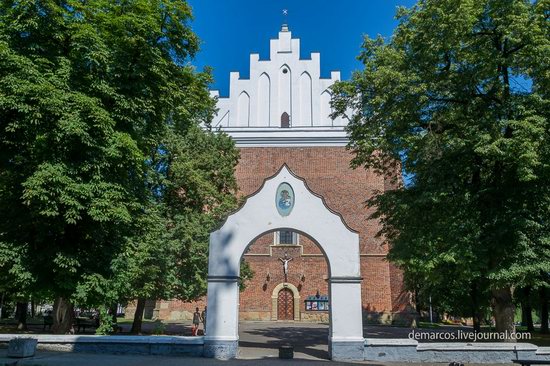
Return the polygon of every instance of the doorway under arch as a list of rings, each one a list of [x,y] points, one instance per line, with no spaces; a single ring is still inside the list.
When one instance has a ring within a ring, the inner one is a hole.
[[[287,288],[283,288],[278,292],[277,301],[277,320],[284,321],[289,321],[294,320],[294,313],[295,315],[294,306],[294,293]]]
[[[329,331],[329,356],[336,360],[362,360],[364,345],[362,319],[359,244],[359,234],[348,227],[341,216],[329,208],[321,197],[312,192],[307,186],[305,181],[290,171],[284,164],[280,171],[272,177],[266,179],[259,190],[248,198],[242,207],[228,217],[221,227],[210,234],[208,278],[208,303],[209,315],[207,319],[208,334],[205,338],[204,352],[205,356],[223,359],[236,357],[238,351],[239,289],[238,284],[241,258],[248,246],[259,237],[267,233],[279,230],[291,230],[315,239],[324,255],[328,264],[328,276],[330,304],[329,309],[330,326]]]
[[[297,287],[290,283],[283,282],[279,284],[273,289],[272,296],[272,309],[271,320],[291,320],[300,321],[300,293]],[[289,298],[291,299],[291,304],[287,303]],[[292,308],[288,308],[290,304]],[[284,309],[280,308],[284,305]]]

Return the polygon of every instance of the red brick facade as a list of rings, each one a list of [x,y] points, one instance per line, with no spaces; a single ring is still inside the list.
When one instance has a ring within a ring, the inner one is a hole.
[[[365,316],[369,321],[386,323],[407,320],[411,314],[409,294],[402,289],[402,276],[399,270],[386,260],[387,244],[376,235],[380,228],[379,223],[369,217],[373,210],[364,204],[376,192],[391,188],[392,184],[382,177],[362,168],[350,169],[351,154],[343,147],[260,147],[254,148],[240,148],[241,157],[236,173],[241,197],[251,195],[261,187],[264,179],[273,175],[286,163],[290,170],[305,180],[311,190],[324,198],[328,207],[342,215],[347,225],[360,234],[360,244],[362,287],[362,302]],[[273,290],[284,282],[290,283],[300,296],[299,311],[295,318],[305,321],[328,321],[328,311],[306,311],[304,301],[310,295],[328,295],[327,262],[314,241],[300,234],[296,245],[275,245],[275,233],[268,233],[251,244],[244,256],[254,273],[253,279],[249,281],[240,296],[240,317],[244,320],[276,320],[274,305],[277,295]],[[196,306],[203,308],[206,302],[202,299],[192,303],[184,303],[177,301],[163,301],[156,304],[155,315],[163,319],[188,319]],[[288,278],[285,280],[280,259],[286,253],[290,257]]]

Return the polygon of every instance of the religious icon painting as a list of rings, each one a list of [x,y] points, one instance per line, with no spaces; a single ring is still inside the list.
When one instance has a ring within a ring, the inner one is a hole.
[[[288,183],[284,182],[279,185],[276,192],[276,206],[278,211],[281,216],[288,216],[291,212],[294,206],[294,198],[295,200],[294,192],[292,188]]]

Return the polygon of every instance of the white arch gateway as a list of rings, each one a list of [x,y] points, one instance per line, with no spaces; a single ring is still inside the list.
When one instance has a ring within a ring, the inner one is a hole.
[[[265,180],[263,185],[256,193],[249,197],[241,208],[229,216],[221,228],[210,234],[208,274],[208,300],[207,334],[205,338],[205,356],[223,359],[236,357],[238,351],[239,289],[238,283],[241,258],[247,247],[259,237],[267,233],[283,229],[291,229],[315,240],[326,257],[329,270],[330,324],[329,337],[329,353],[331,358],[337,360],[363,360],[364,342],[362,320],[360,265],[359,246],[359,235],[347,226],[340,215],[330,210],[321,197],[314,194],[307,186],[304,180],[296,176],[284,165],[276,175]]]

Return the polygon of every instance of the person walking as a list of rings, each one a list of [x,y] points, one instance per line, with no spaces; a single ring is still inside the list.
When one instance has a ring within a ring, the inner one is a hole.
[[[206,325],[207,311],[207,307],[206,305],[202,313],[201,314],[201,318],[203,325],[203,334],[206,335]]]
[[[201,315],[199,311],[199,309],[197,306],[196,310],[193,315],[193,321],[192,332],[192,336],[196,336],[197,334],[201,319]]]

